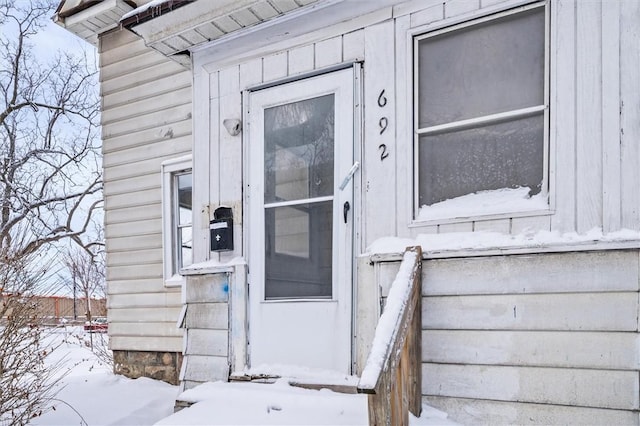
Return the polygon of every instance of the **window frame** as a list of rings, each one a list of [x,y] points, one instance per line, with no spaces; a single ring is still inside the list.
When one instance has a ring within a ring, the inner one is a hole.
[[[551,8],[549,0],[539,0],[507,5],[503,9],[477,10],[464,16],[441,20],[425,26],[413,28],[409,31],[409,49],[411,83],[407,85],[411,92],[411,115],[412,131],[413,191],[410,226],[430,225],[529,216],[553,214],[553,200],[551,192],[551,148],[550,109],[551,105],[550,88],[551,66],[550,62],[551,28],[550,18]],[[424,128],[419,128],[419,96],[418,47],[421,40],[496,20],[540,7],[544,9],[545,22],[544,35],[544,70],[543,105],[525,108],[437,125]],[[419,158],[420,136],[445,130],[458,130],[531,116],[543,112],[543,162],[541,194],[547,197],[547,209],[534,208],[527,210],[507,210],[501,213],[480,213],[471,216],[467,213],[462,212],[446,218],[419,218],[420,208],[419,195]]]
[[[176,205],[177,193],[174,183],[178,175],[187,174],[191,174],[193,182],[193,175],[192,156],[188,155],[183,157],[167,160],[161,164],[162,186],[162,229],[163,251],[163,279],[165,287],[180,287],[185,281],[184,276],[180,272],[175,270],[175,265],[177,253],[177,247],[178,227],[186,226],[177,224],[175,220],[176,214]],[[193,213],[190,223],[193,232]],[[193,196],[193,183],[192,184],[192,198]]]

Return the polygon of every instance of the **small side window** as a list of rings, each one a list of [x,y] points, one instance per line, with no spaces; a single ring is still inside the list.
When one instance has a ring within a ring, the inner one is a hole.
[[[192,204],[193,182],[190,157],[165,161],[162,166],[163,188],[163,257],[165,286],[180,286],[184,278],[179,274],[181,269],[192,264],[193,259]]]

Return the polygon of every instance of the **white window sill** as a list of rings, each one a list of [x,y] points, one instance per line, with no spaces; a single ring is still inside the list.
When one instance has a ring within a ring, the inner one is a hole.
[[[177,288],[182,286],[185,282],[185,277],[181,275],[177,274],[174,275],[164,280],[164,283],[165,287],[170,288]]]

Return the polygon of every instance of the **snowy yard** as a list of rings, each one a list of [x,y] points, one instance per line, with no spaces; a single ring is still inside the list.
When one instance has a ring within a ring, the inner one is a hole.
[[[149,425],[153,424],[172,425],[354,425],[367,424],[366,399],[364,395],[346,395],[324,390],[319,391],[296,388],[281,380],[273,384],[241,383],[208,383],[183,394],[181,399],[196,403],[189,408],[173,414],[173,408],[178,388],[159,381],[143,378],[134,380],[113,374],[111,367],[100,361],[85,344],[89,339],[89,334],[84,332],[80,326],[55,329],[51,339],[58,347],[47,359],[50,364],[62,359],[66,375],[62,381],[60,391],[52,404],[52,409],[32,421],[31,425]],[[447,420],[445,414],[425,406],[420,419],[412,418],[411,425],[433,425],[454,424]],[[95,334],[94,339],[99,340],[104,336]]]

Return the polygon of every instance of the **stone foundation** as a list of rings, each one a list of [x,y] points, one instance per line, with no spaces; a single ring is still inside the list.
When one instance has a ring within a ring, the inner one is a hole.
[[[114,350],[114,372],[133,379],[141,377],[146,377],[164,381],[174,385],[179,385],[179,374],[183,357],[181,353],[169,352],[133,351]]]

